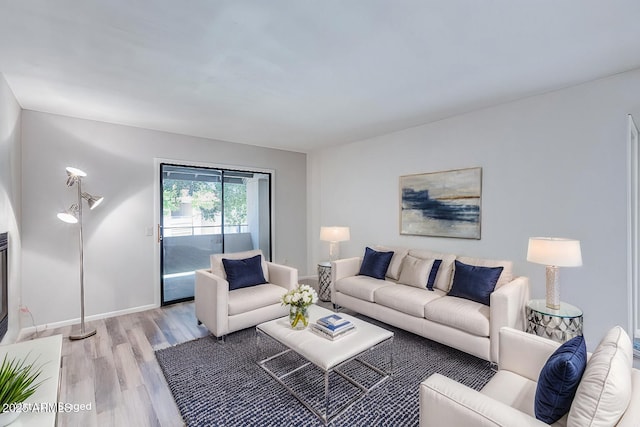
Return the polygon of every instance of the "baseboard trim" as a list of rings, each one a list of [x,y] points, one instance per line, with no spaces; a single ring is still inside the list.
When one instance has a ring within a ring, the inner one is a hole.
[[[23,337],[37,332],[39,333],[45,330],[74,325],[80,323],[80,318],[76,318],[63,321],[28,327],[22,328],[19,332],[17,341],[20,341]],[[148,310],[157,308],[160,306],[156,304],[150,304],[148,305],[140,306],[111,312],[103,313],[85,317],[85,322],[87,322],[109,318]]]

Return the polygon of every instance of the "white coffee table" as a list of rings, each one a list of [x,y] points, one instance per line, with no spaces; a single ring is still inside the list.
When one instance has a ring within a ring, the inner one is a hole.
[[[293,330],[289,324],[288,316],[257,325],[258,364],[272,377],[282,385],[306,407],[327,423],[345,411],[357,401],[391,377],[393,366],[392,344],[394,333],[349,315],[340,313],[342,317],[346,318],[356,325],[356,330],[337,340],[332,341],[317,335],[308,328],[303,330]],[[318,409],[293,388],[296,386],[286,382],[293,374],[305,369],[313,369],[313,364],[324,377],[324,396],[323,403]],[[358,394],[337,407],[329,413],[330,408],[331,390],[330,377],[333,372],[358,389]],[[371,384],[364,385],[342,369],[350,362],[358,363],[381,378]],[[300,356],[301,363],[294,366],[286,366],[286,370],[278,372],[270,367],[270,363],[275,363],[280,359],[290,356],[292,352]],[[370,361],[362,360],[364,356],[375,351],[385,351],[384,356],[386,366],[374,366]],[[313,304],[309,309],[310,322],[315,323],[318,318],[332,314],[334,312]],[[273,354],[265,353],[262,348],[264,343],[273,340],[280,343],[280,350]]]

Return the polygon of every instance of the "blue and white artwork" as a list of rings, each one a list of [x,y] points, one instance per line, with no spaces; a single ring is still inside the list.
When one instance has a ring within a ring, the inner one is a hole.
[[[481,196],[482,168],[470,168],[450,171],[400,176],[401,203],[400,222],[400,234],[480,239],[481,223]]]

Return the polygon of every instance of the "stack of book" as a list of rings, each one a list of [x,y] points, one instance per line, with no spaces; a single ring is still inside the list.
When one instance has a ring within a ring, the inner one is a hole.
[[[355,325],[348,320],[336,314],[332,314],[318,319],[316,323],[311,325],[311,330],[321,336],[330,340],[335,340],[344,336],[355,330]]]

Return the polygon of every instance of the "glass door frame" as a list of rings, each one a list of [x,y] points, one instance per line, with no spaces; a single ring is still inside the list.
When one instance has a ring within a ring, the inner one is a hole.
[[[628,239],[627,243],[628,283],[628,310],[629,334],[633,340],[640,339],[640,150],[638,132],[638,128],[631,114],[628,114],[627,150],[628,164],[627,163],[628,186],[627,202],[628,208],[627,217]]]
[[[275,170],[259,167],[222,164],[190,161],[162,158],[154,158],[154,214],[154,227],[147,229],[147,235],[154,237],[154,283],[156,283],[154,294],[154,306],[159,307],[194,299],[190,298],[163,303],[162,274],[161,270],[162,266],[162,232],[161,228],[162,220],[162,174],[161,165],[164,164],[176,166],[193,167],[198,167],[240,172],[249,172],[270,174],[269,185],[270,243],[271,259],[276,259],[275,228],[275,183],[276,177]]]

